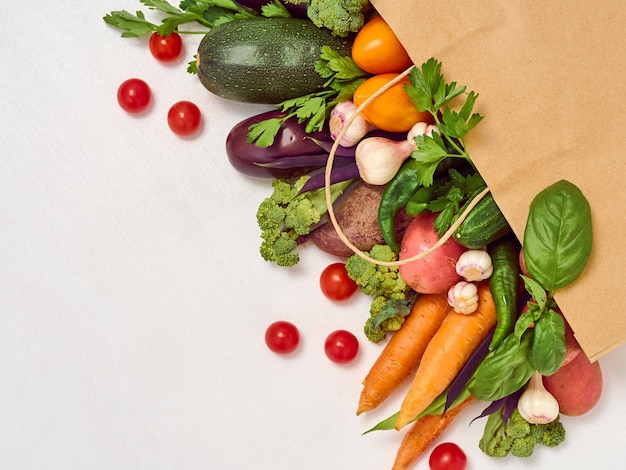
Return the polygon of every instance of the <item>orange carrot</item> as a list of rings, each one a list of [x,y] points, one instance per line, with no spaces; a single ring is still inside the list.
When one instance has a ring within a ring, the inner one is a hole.
[[[363,382],[363,386],[358,405],[357,414],[374,409],[380,404],[401,384],[413,373],[423,354],[430,340],[438,329],[451,308],[448,304],[446,294],[426,294],[419,297],[401,328],[395,332],[373,365]]]
[[[424,452],[444,431],[458,414],[474,399],[470,396],[458,405],[442,415],[426,415],[418,419],[409,429],[405,435],[397,452],[392,470],[407,470]]]
[[[400,429],[410,422],[428,407],[432,401],[448,387],[471,355],[478,346],[496,324],[496,314],[494,301],[487,282],[481,282],[478,287],[479,302],[477,310],[471,314],[460,314],[451,310],[425,350],[413,380],[401,406],[395,428]]]

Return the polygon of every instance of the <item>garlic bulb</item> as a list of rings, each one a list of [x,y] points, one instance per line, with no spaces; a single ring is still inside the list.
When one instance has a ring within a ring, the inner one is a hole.
[[[356,148],[355,155],[356,162],[361,178],[367,183],[374,185],[383,185],[387,183],[395,176],[402,164],[410,155],[413,149],[408,140],[395,141],[382,137],[367,137],[359,142]]]
[[[556,419],[559,414],[559,404],[552,394],[547,391],[544,386],[541,374],[536,370],[530,379],[527,387],[521,396],[518,402],[518,410],[522,417],[532,424],[546,424]]]
[[[331,138],[336,141],[337,138],[344,128],[347,122],[355,112],[357,107],[352,101],[349,100],[338,103],[332,110],[329,117],[329,126]],[[369,132],[377,128],[359,115],[351,122],[345,133],[339,141],[340,146],[351,147],[355,145]]]
[[[493,272],[493,268],[492,261],[488,253],[484,250],[468,250],[460,256],[456,264],[456,271],[459,276],[463,277],[466,281],[473,282],[481,281],[490,277]]]
[[[457,313],[464,314],[471,314],[477,310],[479,297],[476,284],[464,281],[460,281],[448,290],[448,303]]]

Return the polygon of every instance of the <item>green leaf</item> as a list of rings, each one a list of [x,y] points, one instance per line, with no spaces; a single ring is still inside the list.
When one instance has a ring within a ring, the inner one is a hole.
[[[247,143],[254,143],[259,147],[268,147],[272,145],[275,137],[279,131],[281,126],[286,119],[287,118],[271,118],[251,125],[249,128],[249,132],[247,136]]]
[[[119,11],[113,11],[103,17],[104,22],[107,24],[123,31],[122,37],[140,37],[151,33],[157,29],[156,25],[146,20],[144,15],[141,11],[137,11],[135,15],[123,10]]]
[[[378,423],[373,427],[364,432],[363,434],[369,433],[373,431],[386,430],[390,430],[394,429],[400,412],[397,412],[382,421]]]
[[[534,323],[541,313],[541,309],[534,303],[528,302],[528,310],[521,314],[515,323],[513,333],[514,337],[520,340],[527,329]]]
[[[176,15],[183,12],[164,0],[140,0],[140,2],[149,8],[154,10],[158,10],[167,13],[171,15]]]
[[[549,309],[536,321],[534,329],[534,338],[532,348],[529,355],[529,359],[533,366],[540,374],[548,376],[556,372],[563,362],[566,353],[565,324],[563,318],[558,313],[551,309]]]
[[[549,292],[553,292],[574,282],[584,270],[590,257],[592,245],[592,223],[589,203],[577,186],[565,180],[561,180],[540,192],[534,199],[531,204],[523,241],[525,262],[530,276]]]
[[[197,62],[195,59],[196,56],[194,56],[194,60],[193,60],[188,63],[187,72],[191,74],[196,74],[198,73],[197,68]]]
[[[472,395],[482,401],[495,401],[507,396],[521,388],[529,379],[535,370],[528,357],[533,343],[533,330],[527,330],[519,342],[513,334],[509,334],[502,342],[498,348],[487,356],[479,366],[475,374],[475,381],[470,388]]]
[[[527,291],[535,301],[541,310],[545,309],[547,305],[547,295],[545,290],[538,282],[533,279],[523,275],[520,275],[525,285],[525,288]]]
[[[287,18],[292,16],[287,9],[282,3],[277,0],[272,0],[271,2],[266,4],[261,7],[261,12],[262,16],[270,18],[270,17],[279,18]]]

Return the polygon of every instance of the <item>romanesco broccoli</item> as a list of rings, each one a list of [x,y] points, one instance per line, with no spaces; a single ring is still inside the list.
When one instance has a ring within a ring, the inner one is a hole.
[[[553,421],[547,424],[531,424],[522,417],[516,408],[507,420],[503,421],[502,409],[489,415],[485,428],[484,433],[479,442],[479,448],[488,455],[494,457],[504,457],[510,454],[517,457],[529,457],[533,454],[536,444],[542,444],[549,447],[554,447],[562,443],[565,438],[565,429],[558,417]]]
[[[293,184],[287,180],[275,179],[272,183],[273,191],[272,195],[262,201],[258,208],[256,216],[258,225],[261,230],[261,242],[260,253],[264,260],[275,262],[280,266],[292,266],[299,262],[299,255],[294,252],[297,246],[299,237],[308,234],[313,226],[318,223],[327,211],[324,189],[301,193],[300,191],[310,176],[306,175],[296,180]],[[352,182],[347,181],[331,185],[331,198],[334,202]]]
[[[364,293],[373,297],[370,309],[370,317],[366,320],[364,331],[368,339],[373,342],[379,342],[386,338],[386,333],[390,331],[397,331],[403,323],[410,310],[414,298],[409,294],[413,291],[404,281],[399,273],[399,268],[377,265],[355,254],[346,260],[346,269],[350,278],[354,280]],[[382,261],[393,261],[397,260],[397,254],[387,245],[374,245],[368,253],[370,257]]]
[[[369,0],[308,0],[307,16],[317,27],[324,27],[330,30],[336,35],[341,37],[345,37],[352,33],[356,33],[365,23],[365,14],[370,8],[370,4]]]

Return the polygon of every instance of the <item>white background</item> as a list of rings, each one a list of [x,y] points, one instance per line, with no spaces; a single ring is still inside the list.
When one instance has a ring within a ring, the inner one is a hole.
[[[5,6],[0,21],[3,37],[0,50],[0,469],[168,469],[379,470],[390,468],[402,435],[393,431],[362,436],[362,432],[398,409],[401,393],[370,415],[354,416],[361,380],[382,347],[365,341],[361,333],[370,301],[362,296],[342,305],[325,301],[318,288],[318,273],[333,260],[310,247],[301,250],[302,262],[293,269],[279,268],[260,259],[255,212],[260,201],[269,194],[269,182],[243,176],[231,168],[223,151],[226,134],[236,122],[267,108],[225,101],[209,94],[186,69],[201,36],[186,36],[186,58],[166,67],[149,56],[145,39],[123,39],[101,19],[110,10],[144,10],[153,21],[158,19],[137,0],[42,2],[29,0]],[[623,445],[626,348],[621,347],[601,360],[605,378],[605,392],[598,407],[583,417],[564,419],[569,439],[557,450],[538,447],[533,458],[494,460],[485,456],[476,448],[484,422],[469,423],[484,405],[478,404],[449,427],[444,439],[458,442],[469,456],[469,469],[587,468],[621,469],[626,452]],[[206,121],[200,135],[192,139],[179,139],[168,130],[165,118],[170,105],[185,98],[201,106]],[[116,105],[116,87],[129,77],[144,78],[152,87],[155,104],[141,117],[127,115]],[[303,343],[296,354],[286,357],[273,354],[263,344],[265,326],[281,318],[299,326]],[[323,354],[324,337],[340,327],[361,335],[359,359],[347,366],[334,365]],[[428,469],[426,456],[414,468]]]

